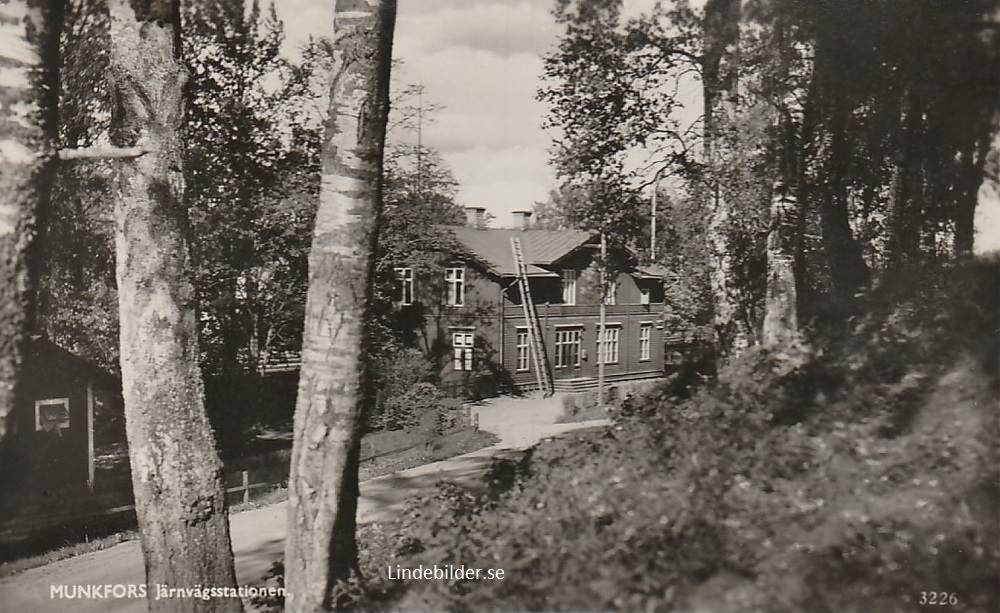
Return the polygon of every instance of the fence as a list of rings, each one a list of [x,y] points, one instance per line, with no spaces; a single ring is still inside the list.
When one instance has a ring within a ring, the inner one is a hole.
[[[21,539],[32,533],[69,524],[134,511],[134,503],[130,480],[116,479],[113,483],[103,483],[96,493],[90,493],[85,488],[55,492],[43,497],[22,498],[17,500],[18,516],[0,523],[0,541]],[[225,475],[227,500],[230,504],[250,502],[256,490],[267,490],[286,485],[290,466],[291,449],[282,449],[265,454],[235,461]],[[479,428],[468,418],[464,424],[443,432],[427,429],[410,432],[393,431],[370,434],[362,439],[361,461],[364,462],[433,445],[443,444],[453,439],[469,436]],[[73,509],[72,512],[52,512],[60,508]]]

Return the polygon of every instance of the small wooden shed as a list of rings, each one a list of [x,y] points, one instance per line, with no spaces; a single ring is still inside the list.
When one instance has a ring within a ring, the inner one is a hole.
[[[93,489],[95,476],[95,450],[102,432],[122,430],[123,420],[120,380],[97,365],[64,349],[44,338],[34,338],[28,344],[24,359],[17,403],[9,422],[9,433],[4,442],[4,481],[15,487],[48,490],[85,484]]]

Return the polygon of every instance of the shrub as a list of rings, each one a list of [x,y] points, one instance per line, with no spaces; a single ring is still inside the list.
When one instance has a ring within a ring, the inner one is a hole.
[[[606,431],[572,435],[538,446],[522,466],[492,471],[491,488],[476,492],[450,485],[413,503],[371,562],[377,573],[367,589],[388,599],[382,603],[401,610],[759,610],[911,611],[919,609],[920,592],[947,592],[958,600],[949,611],[984,611],[1000,609],[1000,536],[996,522],[996,502],[1000,495],[1000,427],[997,423],[996,339],[981,332],[997,329],[996,266],[955,270],[925,278],[914,295],[890,288],[872,297],[866,317],[811,332],[805,345],[778,351],[754,350],[728,367],[715,382],[699,387],[673,380],[623,402],[613,426]],[[383,570],[387,561],[404,566],[454,564],[506,570],[505,581],[386,583]]]
[[[415,349],[400,349],[382,358],[377,366],[377,386],[375,409],[367,416],[366,422],[369,430],[391,430],[410,429],[419,426],[424,416],[430,414],[439,415],[446,406],[444,394],[429,381],[433,371],[432,365],[423,353]]]

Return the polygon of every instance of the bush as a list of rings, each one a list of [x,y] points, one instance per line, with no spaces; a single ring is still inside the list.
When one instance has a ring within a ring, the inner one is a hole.
[[[890,288],[872,297],[866,317],[811,332],[807,344],[778,351],[755,350],[732,364],[710,385],[693,386],[673,380],[623,403],[612,428],[541,444],[521,467],[492,474],[493,488],[476,492],[450,485],[410,505],[405,518],[371,554],[369,593],[383,596],[382,604],[401,610],[625,610],[918,611],[921,592],[944,592],[957,598],[950,611],[991,611],[1000,609],[1000,534],[996,522],[1000,485],[1000,426],[997,422],[996,338],[981,331],[997,329],[996,265],[926,274],[916,293]],[[383,569],[388,565],[453,564],[506,570],[505,581],[386,582]]]
[[[414,349],[404,349],[391,353],[378,364],[376,404],[373,412],[367,416],[366,422],[369,430],[396,430],[417,428],[425,419],[433,422],[430,427],[441,430],[440,422],[446,421],[445,415],[452,405],[438,388],[429,381],[433,371],[432,365],[423,353]],[[428,415],[436,416],[429,419]]]

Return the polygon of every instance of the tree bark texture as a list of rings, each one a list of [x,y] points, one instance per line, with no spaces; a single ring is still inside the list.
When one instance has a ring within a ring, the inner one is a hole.
[[[733,151],[735,134],[732,124],[737,112],[738,96],[739,31],[741,15],[741,0],[709,0],[705,5],[704,28],[703,80],[704,110],[704,145],[706,162],[710,170],[708,237],[710,248],[710,277],[713,299],[713,317],[721,356],[725,358],[737,355],[749,345],[751,334],[745,319],[739,316],[739,296],[729,235],[732,212],[721,185],[727,151]]]
[[[834,293],[841,299],[850,299],[859,291],[869,287],[871,274],[850,226],[850,217],[847,203],[850,156],[846,134],[847,124],[847,112],[842,101],[834,100],[829,113],[831,122],[828,127],[829,149],[821,163],[822,172],[825,180],[819,200],[823,252],[826,257]],[[822,96],[838,96],[836,92],[820,87],[817,95]]]
[[[322,184],[309,265],[309,283],[289,485],[289,512],[285,562],[286,609],[293,612],[311,612],[336,607],[333,591],[336,583],[357,571],[356,519],[362,410],[369,396],[365,371],[364,332],[374,270],[374,254],[381,209],[381,176],[388,105],[390,62],[396,7],[396,0],[337,0],[334,18],[334,58],[330,102],[322,154]]]
[[[890,185],[890,194],[886,214],[886,238],[885,251],[886,269],[890,272],[914,264],[920,255],[920,231],[923,213],[920,203],[922,175],[920,165],[921,158],[916,150],[920,130],[923,124],[923,109],[918,96],[912,92],[904,92],[900,112],[900,142],[895,155]]]
[[[125,0],[110,0],[111,72],[117,98],[112,138],[118,146],[141,146],[150,152],[133,160],[122,161],[114,190],[116,231],[117,277],[120,313],[121,369],[132,477],[146,576],[149,611],[242,611],[239,598],[197,599],[155,599],[156,585],[171,587],[236,587],[221,465],[204,405],[196,321],[197,311],[189,251],[187,212],[183,205],[182,146],[180,135],[184,114],[182,89],[187,76],[177,58],[177,4],[136,2],[134,8]]]
[[[8,416],[13,408],[23,344],[32,325],[33,315],[32,303],[38,268],[34,239],[39,230],[37,221],[45,209],[55,163],[49,152],[58,129],[57,113],[59,62],[59,28],[62,22],[63,0],[8,0],[0,5],[0,168],[0,321],[0,441],[6,433]]]
[[[794,265],[798,242],[797,232],[799,227],[798,218],[800,213],[798,203],[794,196],[786,192],[783,184],[776,187],[772,200],[770,226],[767,244],[767,283],[762,338],[765,346],[774,347],[795,342],[799,337],[798,330],[796,278]]]

